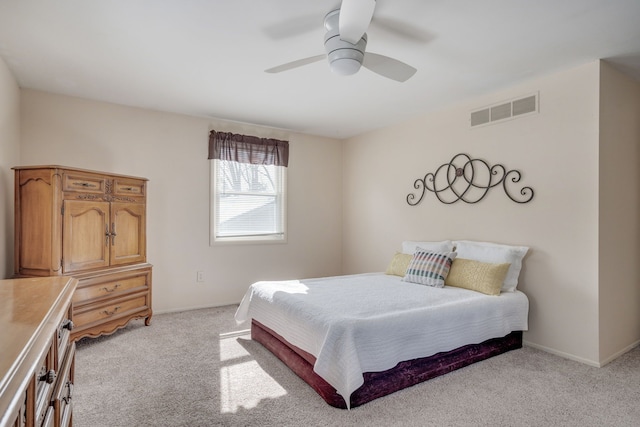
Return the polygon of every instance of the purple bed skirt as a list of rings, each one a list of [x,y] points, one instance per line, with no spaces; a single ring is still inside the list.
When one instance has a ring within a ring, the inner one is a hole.
[[[514,331],[504,337],[491,339],[478,344],[471,344],[446,352],[438,353],[431,356],[401,362],[393,368],[380,372],[370,372],[364,373],[364,384],[351,394],[350,403],[351,408],[356,407],[375,399],[488,358],[522,347],[522,331]],[[339,408],[346,409],[347,405],[343,399],[330,384],[313,371],[315,360],[314,356],[290,344],[283,338],[273,331],[256,321],[252,319],[251,335],[252,339],[260,343],[274,354],[307,383],[330,405]]]

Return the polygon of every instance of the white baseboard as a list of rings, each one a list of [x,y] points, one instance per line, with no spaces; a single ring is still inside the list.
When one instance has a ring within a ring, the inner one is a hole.
[[[619,351],[614,354],[603,361],[599,362],[587,359],[553,349],[548,347],[525,341],[523,342],[523,346],[524,345],[544,351],[567,359],[576,361],[581,363],[600,368],[611,362],[622,355],[633,349],[640,344],[640,340],[639,340]]]
[[[640,340],[639,340],[635,342],[626,347],[610,356],[604,360],[601,364],[601,366],[603,366],[607,364],[626,353],[633,349],[639,345],[640,345]]]
[[[602,367],[598,362],[580,357],[568,353],[562,352],[545,346],[525,341],[524,340],[523,345],[531,347],[537,349],[571,360],[575,361],[592,366],[597,367]]]
[[[154,310],[153,313],[154,315],[159,314],[177,313],[182,312],[195,310],[222,307],[234,305],[236,306],[239,304],[237,303],[227,303],[208,305],[196,306],[179,308],[164,310]]]

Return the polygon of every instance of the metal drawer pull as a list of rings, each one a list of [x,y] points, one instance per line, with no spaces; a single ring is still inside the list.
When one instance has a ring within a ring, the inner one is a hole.
[[[55,380],[56,378],[56,374],[55,370],[49,370],[44,374],[39,377],[39,381],[44,381],[48,384],[52,384]]]
[[[104,313],[106,315],[110,316],[116,313],[121,307],[122,306],[116,306],[113,310],[113,311],[104,310],[102,313]]]
[[[78,186],[87,187],[92,187],[94,186],[89,183],[85,182],[74,182],[74,185]]]
[[[135,189],[132,187],[123,187],[122,190],[128,191],[132,191]]]
[[[72,398],[73,390],[73,384],[71,381],[67,381],[67,384],[66,384],[68,391],[66,396],[62,397],[62,399],[60,399],[66,403],[66,404],[70,404]]]
[[[110,235],[111,235],[111,239],[112,245],[115,245],[115,237],[117,236],[116,232],[115,223],[112,223],[112,231]]]
[[[118,289],[121,285],[120,283],[117,283],[110,289],[105,286],[100,289],[109,293],[111,293]]]
[[[109,238],[111,238],[112,244],[113,245],[115,245],[115,237],[117,236],[115,228],[115,223],[112,223],[112,229],[110,233],[108,224],[105,225],[105,245],[108,246]]]

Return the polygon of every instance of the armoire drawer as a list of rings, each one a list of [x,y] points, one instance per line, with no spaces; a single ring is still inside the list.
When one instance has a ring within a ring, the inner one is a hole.
[[[149,297],[148,293],[140,294],[136,294],[128,298],[122,298],[107,304],[92,304],[80,307],[74,310],[74,315],[73,317],[76,328],[80,329],[87,325],[96,322],[102,322],[114,318],[127,315],[138,310],[148,309],[149,305],[148,299]]]
[[[109,277],[104,278],[104,281],[97,281],[93,280],[85,284],[81,281],[74,294],[73,299],[74,305],[76,306],[93,301],[97,299],[106,298],[114,298],[125,293],[148,289],[148,274],[138,274],[131,277],[123,277],[115,280]]]
[[[104,194],[106,190],[107,181],[106,177],[79,173],[65,173],[63,176],[63,191],[67,192],[98,193]]]
[[[145,181],[133,180],[129,180],[125,178],[115,178],[113,181],[113,194],[116,195],[143,196],[145,187]]]

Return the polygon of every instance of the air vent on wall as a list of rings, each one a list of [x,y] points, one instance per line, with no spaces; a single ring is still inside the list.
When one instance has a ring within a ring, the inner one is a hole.
[[[528,96],[493,105],[477,110],[471,112],[470,121],[472,127],[496,122],[514,118],[538,112],[538,94],[534,94]]]

